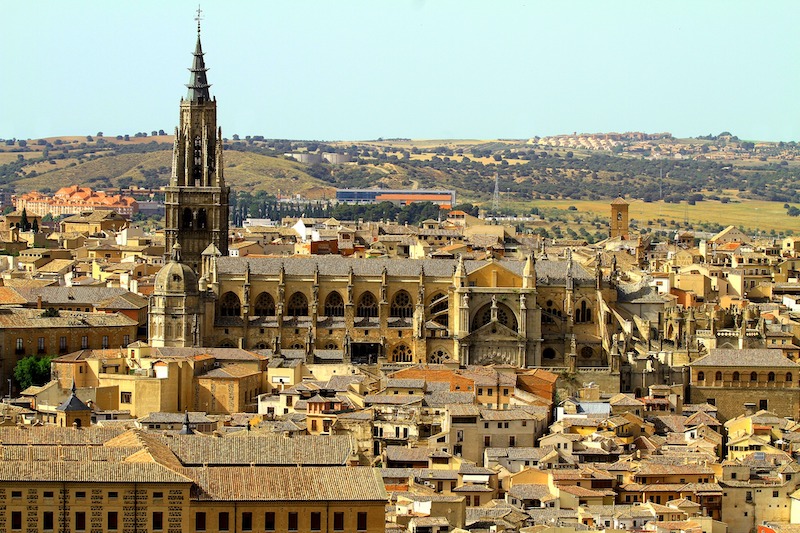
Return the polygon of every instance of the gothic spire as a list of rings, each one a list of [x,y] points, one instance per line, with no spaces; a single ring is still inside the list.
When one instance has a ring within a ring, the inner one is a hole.
[[[210,84],[208,83],[206,73],[208,69],[205,66],[200,36],[200,28],[201,12],[198,7],[198,15],[196,18],[198,24],[197,31],[197,39],[193,62],[190,70],[190,79],[187,85],[188,88],[187,99],[192,102],[202,103],[210,100],[210,95],[209,90]]]

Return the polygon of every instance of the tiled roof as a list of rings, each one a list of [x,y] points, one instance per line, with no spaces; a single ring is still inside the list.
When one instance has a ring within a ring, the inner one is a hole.
[[[350,436],[296,436],[290,439],[275,435],[250,435],[233,438],[219,438],[200,435],[180,435],[169,437],[160,437],[184,465],[242,465],[246,464],[265,465],[344,465],[353,452]]]
[[[53,317],[42,317],[42,309],[12,308],[0,309],[0,328],[23,328],[42,329],[62,327],[88,328],[99,327],[120,327],[137,325],[136,321],[124,315],[116,313],[101,313],[66,311],[59,311],[59,316]]]
[[[800,367],[798,364],[785,357],[780,350],[768,349],[711,349],[709,354],[691,363],[690,366],[695,367],[748,367],[787,368],[795,369]]]
[[[1,461],[0,466],[0,481],[17,481],[24,479],[29,482],[41,481],[46,482],[72,481],[87,482],[152,483],[190,483],[191,479],[157,463],[88,461]]]
[[[387,501],[387,496],[379,470],[368,467],[330,467],[262,467],[192,468],[182,469],[181,473],[194,480],[197,485],[192,491],[199,500],[236,501],[269,501],[290,502],[327,501]]]
[[[31,427],[0,427],[0,441],[3,446],[25,445],[30,444],[37,445],[60,444],[66,446],[78,445],[82,446],[91,445],[100,445],[126,431],[120,428],[106,428],[90,427],[78,429],[68,428],[49,425]]]

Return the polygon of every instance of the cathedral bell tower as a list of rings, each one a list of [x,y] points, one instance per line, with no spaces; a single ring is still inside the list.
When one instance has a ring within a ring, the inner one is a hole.
[[[166,250],[171,252],[174,244],[179,243],[182,251],[182,262],[190,266],[197,272],[200,267],[202,253],[211,243],[224,255],[228,255],[228,235],[229,189],[225,184],[223,174],[223,154],[221,129],[216,125],[216,100],[210,97],[209,88],[200,37],[200,18],[198,13],[198,33],[186,98],[180,101],[180,122],[175,131],[172,170],[169,184],[165,191],[166,218],[165,222]]]

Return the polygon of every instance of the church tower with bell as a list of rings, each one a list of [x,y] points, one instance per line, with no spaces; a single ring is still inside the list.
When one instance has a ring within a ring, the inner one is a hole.
[[[166,250],[170,253],[177,242],[180,246],[182,262],[199,271],[202,252],[212,243],[222,255],[228,255],[229,189],[225,184],[223,173],[223,150],[221,130],[216,123],[216,101],[210,95],[200,36],[200,10],[198,9],[197,24],[197,38],[186,97],[180,101],[179,125],[176,129],[173,151],[172,171],[169,184],[165,191],[166,216],[165,221]]]

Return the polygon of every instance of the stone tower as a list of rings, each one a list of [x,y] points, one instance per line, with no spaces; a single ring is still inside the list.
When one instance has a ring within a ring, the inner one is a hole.
[[[160,269],[155,278],[153,292],[149,299],[148,326],[149,344],[156,347],[197,347],[202,345],[203,327],[203,297],[200,292],[198,279],[192,268],[181,262],[181,246],[177,243],[173,245],[170,261]]]
[[[182,251],[182,261],[197,271],[200,266],[202,252],[212,243],[224,255],[228,255],[228,238],[229,190],[224,181],[223,172],[222,134],[216,123],[216,100],[210,97],[209,88],[200,37],[200,24],[198,19],[198,33],[186,99],[181,99],[179,125],[175,131],[172,170],[169,186],[165,190],[166,217],[165,224],[166,244],[165,249],[169,254],[175,243],[180,243]]]
[[[610,233],[610,238],[620,237],[626,240],[629,236],[629,215],[628,213],[629,203],[620,197],[611,202],[611,210]]]

